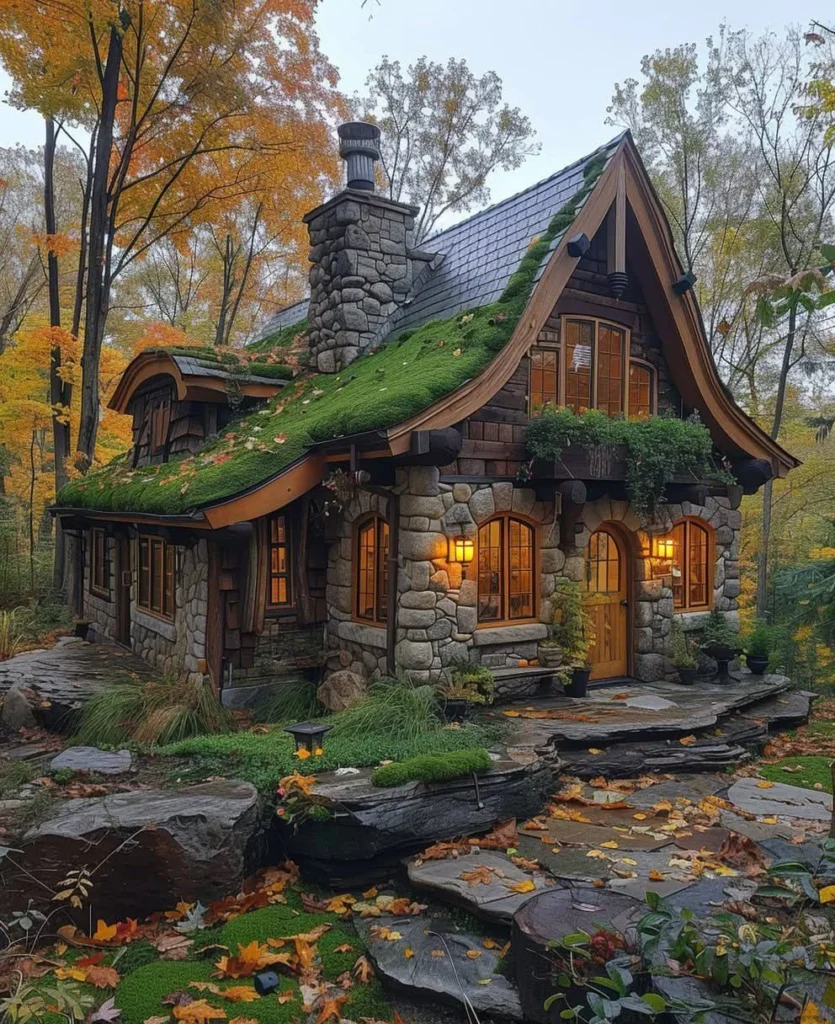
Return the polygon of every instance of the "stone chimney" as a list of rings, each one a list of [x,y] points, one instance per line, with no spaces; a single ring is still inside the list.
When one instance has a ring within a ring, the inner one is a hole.
[[[354,122],[339,126],[340,153],[346,162],[347,188],[305,216],[310,238],[310,276],[309,333],[312,359],[321,372],[339,372],[359,355],[384,337],[391,316],[412,288],[412,263],[409,254],[413,243],[414,219],[419,209],[375,194],[374,165],[380,157],[380,129],[370,123]]]

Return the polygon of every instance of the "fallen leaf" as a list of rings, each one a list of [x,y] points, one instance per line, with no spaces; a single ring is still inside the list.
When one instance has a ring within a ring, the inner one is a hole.
[[[114,988],[119,984],[120,976],[118,972],[112,967],[104,965],[97,965],[88,969],[86,973],[86,982],[98,988]]]
[[[648,877],[650,881],[664,881],[666,876],[661,872],[653,868],[649,873]]]
[[[56,977],[60,980],[73,980],[82,982],[86,981],[87,975],[87,971],[71,966],[69,967],[60,967],[55,970]]]
[[[402,939],[402,935],[399,931],[392,930],[387,927],[379,926],[373,926],[370,932],[372,939],[381,939],[387,941],[398,941]]]
[[[345,943],[337,947],[335,947],[334,952],[341,953],[351,952],[354,951],[354,947],[347,943]]]
[[[228,1024],[260,1024],[257,1018],[237,1017],[231,1020]]]
[[[824,887],[819,890],[819,899],[822,904],[826,904],[835,901],[835,885],[830,885]]]
[[[406,947],[404,951],[404,958],[408,960],[415,956],[414,950],[410,947]]]
[[[522,894],[534,891],[536,888],[535,882],[531,879],[526,879],[507,886],[507,888],[511,891]]]
[[[325,998],[322,1007],[316,1020],[316,1024],[322,1024],[334,1016],[338,1021],[341,1017],[340,1007],[349,997],[347,993],[339,995],[330,995]]]
[[[364,899],[368,900],[376,898],[378,894],[378,890],[377,887],[372,887],[366,891],[362,893]]]
[[[94,941],[101,942],[105,942],[110,941],[116,937],[117,931],[117,925],[107,925],[104,920],[98,918],[97,927],[92,937]]]
[[[637,813],[633,815],[633,818],[640,821],[646,820],[647,816],[645,813]]]
[[[204,981],[193,981],[188,983],[188,987],[200,991],[207,991],[219,996],[222,990],[216,983]]]
[[[490,885],[495,879],[488,867],[482,865],[472,870],[466,871],[459,875],[460,879],[468,883],[468,887],[472,888],[480,884]]]
[[[611,849],[618,849],[619,845],[615,840],[610,840],[605,842],[600,843],[600,847]]]
[[[355,977],[363,984],[370,982],[374,975],[373,969],[369,961],[366,956],[362,955],[356,960],[353,971]]]
[[[172,1011],[175,1019],[202,1022],[213,1020],[224,1020],[228,1017],[225,1011],[210,1004],[204,1000],[196,1000],[184,1005],[175,1006]]]
[[[142,1024],[167,1024],[170,1020],[170,1016],[160,1015],[152,1016],[144,1020]]]
[[[482,945],[484,949],[491,950],[497,948],[498,944],[491,938],[486,938],[482,940]]]
[[[254,988],[251,988],[245,985],[239,985],[220,990],[220,995],[225,999],[234,1003],[247,1003],[252,1002],[261,998]]]
[[[594,755],[598,755],[603,753],[603,750],[598,748],[588,748],[588,753]]]
[[[481,951],[473,949],[467,951],[466,955],[469,959],[474,960],[478,959],[483,955]]]
[[[444,958],[446,955],[444,951],[435,949],[431,951],[431,956],[435,958]]]
[[[492,979],[490,978],[482,978],[484,979],[479,979],[477,983],[480,985],[488,985],[492,983]]]
[[[606,859],[606,854],[601,851],[602,850],[592,849],[587,852],[586,855],[588,858],[599,859]]]
[[[679,740],[680,745],[685,746],[691,746],[696,744],[697,740],[693,734],[688,736],[684,737]]]

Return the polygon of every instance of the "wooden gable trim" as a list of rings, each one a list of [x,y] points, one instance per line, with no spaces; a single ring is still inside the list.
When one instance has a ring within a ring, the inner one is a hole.
[[[278,476],[247,493],[202,510],[211,529],[216,529],[244,521],[254,520],[279,510],[320,483],[326,472],[324,452],[308,453]]]
[[[650,315],[663,333],[667,362],[676,385],[688,405],[698,409],[706,424],[723,438],[726,447],[740,454],[767,460],[777,476],[783,477],[800,462],[779,445],[734,403],[726,392],[713,362],[693,290],[679,296],[672,291],[672,284],[682,272],[668,223],[636,150],[630,144],[622,150],[627,168],[627,200],[640,232],[637,248],[645,250],[647,266],[656,276],[656,288],[646,286],[651,282],[641,282]]]
[[[167,376],[173,379],[176,389],[176,397],[178,401],[226,402],[228,379],[223,377],[199,376],[182,373],[171,354],[149,351],[140,354],[134,358],[125,370],[108,404],[109,408],[121,413],[127,413],[130,402],[137,390],[146,382],[156,376]],[[245,397],[269,398],[278,393],[282,385],[263,382],[249,382],[241,381],[240,390]]]
[[[485,369],[476,377],[411,419],[389,429],[388,434],[393,454],[404,454],[410,450],[410,435],[413,430],[447,427],[467,418],[478,410],[504,386],[516,370],[521,359],[527,354],[554,308],[555,303],[577,265],[579,259],[568,256],[567,245],[570,236],[583,232],[591,239],[596,233],[616,197],[618,174],[623,158],[623,144],[621,144],[571,225],[552,254],[509,341]]]

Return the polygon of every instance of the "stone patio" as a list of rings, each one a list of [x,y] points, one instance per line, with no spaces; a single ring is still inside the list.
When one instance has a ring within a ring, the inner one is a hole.
[[[92,695],[124,678],[152,679],[153,671],[137,655],[117,644],[105,641],[93,643],[73,637],[61,637],[54,647],[25,652],[0,663],[0,696],[15,686],[33,690],[41,704],[35,708],[45,727],[60,729],[70,714],[80,708]]]

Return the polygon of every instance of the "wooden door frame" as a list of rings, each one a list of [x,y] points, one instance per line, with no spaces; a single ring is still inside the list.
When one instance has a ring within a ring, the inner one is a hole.
[[[131,570],[131,540],[126,536],[118,535],[115,540],[116,554],[116,571],[114,575],[116,611],[117,642],[129,648],[131,647],[131,626],[132,622],[131,607],[131,591],[132,587]],[[126,585],[124,573],[128,573],[128,581]]]
[[[589,533],[589,537],[583,549],[583,563],[584,581],[586,577],[590,541],[593,534],[602,530],[613,537],[621,555],[624,574],[624,588],[626,603],[626,623],[625,627],[626,657],[626,676],[633,676],[634,666],[634,564],[636,553],[636,542],[633,534],[626,530],[621,523],[615,520],[602,520]]]

